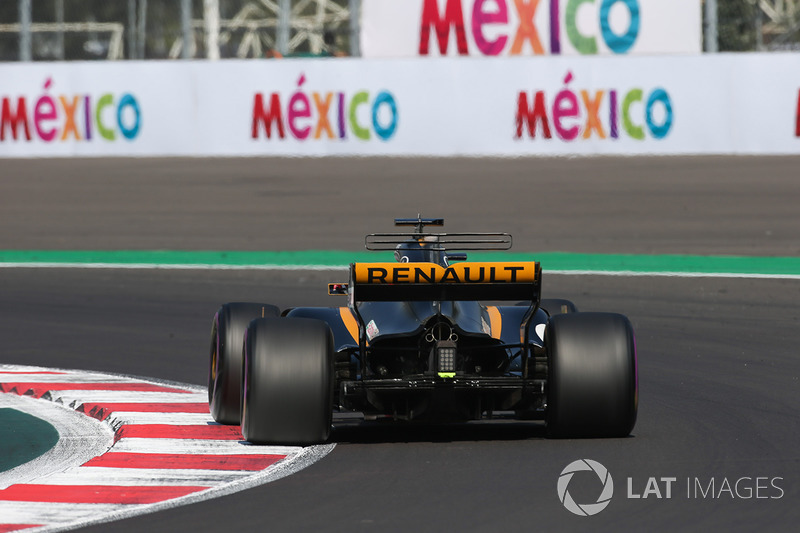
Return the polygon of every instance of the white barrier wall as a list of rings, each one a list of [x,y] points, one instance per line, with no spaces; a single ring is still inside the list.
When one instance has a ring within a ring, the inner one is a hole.
[[[701,0],[361,0],[361,50],[364,57],[373,58],[458,55],[483,56],[499,56],[572,55],[700,53],[702,49],[702,29]]]
[[[0,157],[83,156],[317,156],[328,155],[489,156],[642,154],[800,154],[800,74],[798,54],[778,53],[680,57],[429,58],[386,61],[347,59],[238,61],[58,63],[8,64],[0,66]]]

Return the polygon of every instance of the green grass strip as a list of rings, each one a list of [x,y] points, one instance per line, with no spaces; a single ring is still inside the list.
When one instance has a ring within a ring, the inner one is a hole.
[[[125,266],[239,268],[272,266],[286,268],[310,267],[321,268],[345,268],[350,262],[367,262],[394,261],[391,252],[302,251],[108,251],[0,250],[0,266],[90,266],[94,265],[127,267]],[[518,261],[533,260],[540,261],[544,270],[566,272],[572,271],[605,273],[616,272],[634,273],[723,274],[770,276],[800,276],[800,257],[756,257],[734,256],[599,254],[556,252],[526,253],[487,252],[468,253],[469,259],[476,261]]]
[[[59,441],[59,435],[56,429],[50,423],[23,412],[8,408],[1,408],[0,413],[0,472],[6,471],[37,458],[52,448]]]

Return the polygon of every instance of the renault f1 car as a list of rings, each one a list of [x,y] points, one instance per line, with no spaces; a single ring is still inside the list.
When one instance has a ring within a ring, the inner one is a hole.
[[[524,419],[544,420],[550,437],[622,437],[630,434],[636,421],[638,398],[637,360],[633,329],[627,317],[613,313],[579,312],[571,301],[541,299],[542,270],[538,262],[469,262],[465,252],[472,250],[508,250],[512,236],[502,233],[429,233],[424,226],[443,226],[443,219],[396,219],[397,226],[414,226],[413,232],[372,234],[366,237],[366,249],[394,251],[396,262],[351,263],[349,282],[329,284],[328,294],[347,296],[347,306],[280,309],[270,304],[233,302],[221,306],[213,318],[208,394],[212,417],[222,424],[240,424],[244,438],[252,443],[309,444],[328,440],[334,411],[360,411],[366,419],[425,420],[472,420],[490,417],[500,412]]]

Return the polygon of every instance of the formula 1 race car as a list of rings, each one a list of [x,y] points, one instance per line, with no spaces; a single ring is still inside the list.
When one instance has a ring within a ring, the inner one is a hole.
[[[212,322],[209,392],[210,411],[217,423],[241,425],[244,438],[250,442],[301,445],[327,441],[334,411],[362,412],[366,419],[387,418],[398,420],[472,420],[490,417],[499,412],[520,418],[544,420],[549,437],[626,437],[635,425],[638,403],[637,363],[633,328],[625,316],[611,313],[579,312],[570,301],[541,299],[541,265],[537,262],[468,262],[464,250],[509,250],[512,236],[502,233],[427,233],[424,226],[443,226],[443,219],[396,219],[396,225],[414,226],[414,232],[371,234],[366,237],[367,250],[393,250],[397,262],[351,263],[349,283],[330,283],[328,294],[347,296],[347,307],[279,309],[272,305],[256,303],[228,303],[220,307]],[[491,304],[498,301],[517,302],[506,305]]]

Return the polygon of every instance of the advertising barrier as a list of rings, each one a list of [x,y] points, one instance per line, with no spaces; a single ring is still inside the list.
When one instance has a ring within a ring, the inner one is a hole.
[[[371,58],[460,55],[479,56],[504,56],[652,54],[696,54],[702,51],[702,29],[701,0],[362,0],[361,50],[364,57]]]
[[[111,156],[358,156],[381,155],[416,156],[513,156],[679,154],[800,154],[800,77],[796,54],[726,54],[713,56],[494,58],[424,58],[388,61],[347,59],[237,61],[58,63],[0,65],[0,157]]]

